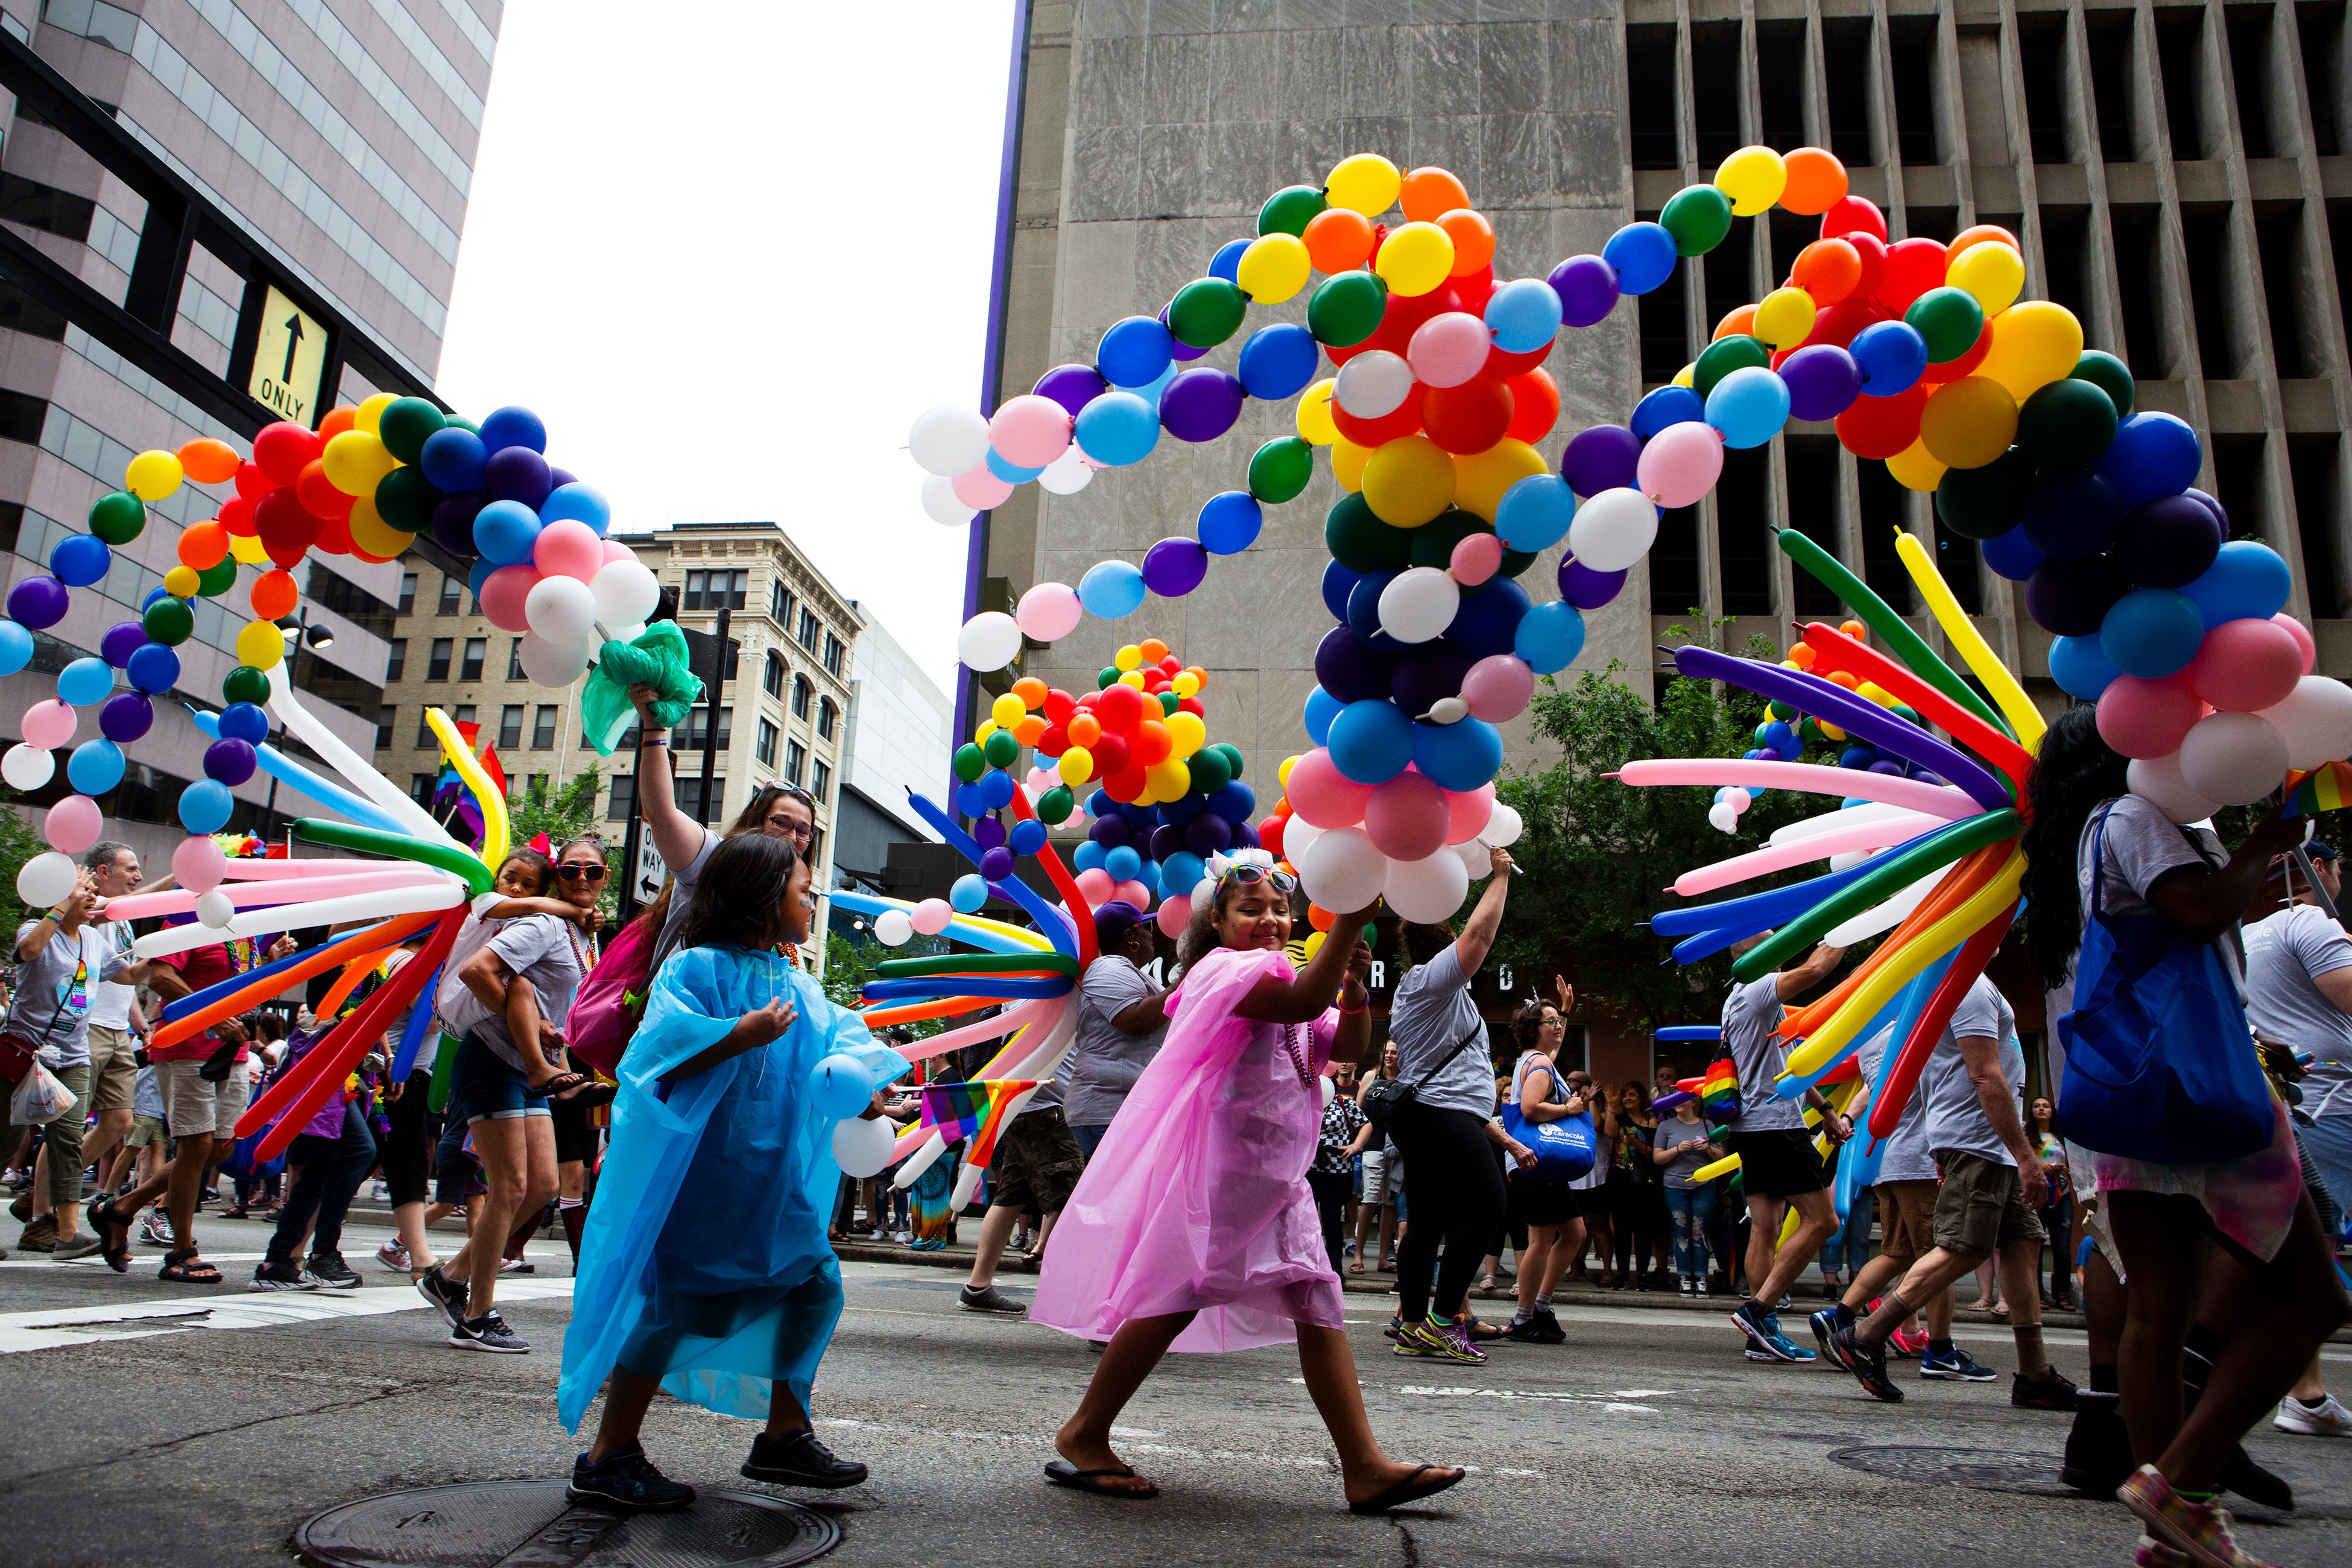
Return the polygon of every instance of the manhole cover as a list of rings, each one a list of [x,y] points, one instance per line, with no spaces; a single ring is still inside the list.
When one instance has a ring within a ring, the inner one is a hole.
[[[1925,1484],[2045,1496],[2074,1496],[2060,1479],[2060,1462],[2057,1457],[1969,1448],[1887,1446],[1850,1447],[1834,1450],[1829,1457],[1842,1466],[1875,1475]]]
[[[738,1492],[705,1490],[683,1514],[622,1516],[568,1504],[562,1481],[519,1480],[418,1489],[366,1499],[321,1512],[298,1529],[293,1542],[303,1561],[322,1568],[787,1568],[811,1561],[838,1544],[841,1531],[833,1520],[777,1498]]]

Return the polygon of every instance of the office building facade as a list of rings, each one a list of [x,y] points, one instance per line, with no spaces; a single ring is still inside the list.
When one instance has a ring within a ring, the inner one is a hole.
[[[937,800],[947,784],[952,747],[952,702],[883,626],[870,623],[860,633],[855,648],[847,747],[844,755],[833,885],[881,891],[891,843],[939,842],[940,836],[911,809],[907,797],[910,789]]]

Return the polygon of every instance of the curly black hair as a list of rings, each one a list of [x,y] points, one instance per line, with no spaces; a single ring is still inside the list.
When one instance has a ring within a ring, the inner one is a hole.
[[[2061,985],[2080,943],[2083,926],[2077,859],[2081,835],[2096,805],[2128,792],[2127,760],[2111,749],[2097,731],[2095,707],[2085,704],[2071,708],[2050,725],[2028,780],[2029,823],[2021,837],[2025,858],[2026,945],[2032,966],[2047,986]]]

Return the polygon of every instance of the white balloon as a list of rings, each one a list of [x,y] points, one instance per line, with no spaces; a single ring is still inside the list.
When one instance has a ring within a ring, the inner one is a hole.
[[[215,889],[201,895],[196,899],[194,911],[201,925],[208,929],[218,930],[227,927],[236,914],[236,907],[228,892],[220,889]]]
[[[597,602],[588,584],[569,577],[549,575],[533,585],[526,597],[525,615],[529,628],[548,640],[567,645],[579,645],[593,636],[597,616]]]
[[[1454,724],[1469,715],[1468,705],[1460,697],[1448,697],[1437,700],[1424,717],[1430,721],[1443,725]]]
[[[990,443],[988,421],[973,408],[940,405],[919,416],[910,428],[908,446],[915,461],[929,474],[951,479],[977,466],[985,458]]]
[[[535,632],[525,633],[519,656],[524,675],[535,684],[556,690],[570,687],[585,674],[593,644],[586,641],[569,643],[545,637]]]
[[[903,910],[887,910],[874,920],[873,931],[877,941],[886,945],[895,947],[902,945],[910,940],[914,933],[910,916]]]
[[[1831,856],[1828,861],[1829,871],[1833,874],[1844,870],[1871,858],[1874,851],[1864,849],[1843,853]]]
[[[1399,409],[1410,394],[1416,376],[1405,358],[1386,350],[1370,350],[1351,357],[1339,371],[1332,392],[1333,400],[1352,416],[1368,419],[1381,417]]]
[[[1454,854],[1464,866],[1466,879],[1471,882],[1486,878],[1492,871],[1491,857],[1487,849],[1474,839],[1444,847],[1446,851]]]
[[[1381,593],[1377,609],[1382,630],[1406,644],[1424,643],[1442,635],[1459,611],[1460,590],[1449,572],[1439,567],[1419,566],[1402,571]]]
[[[2195,823],[2211,816],[2221,804],[2200,795],[2186,783],[2181,774],[2178,752],[2161,758],[2132,761],[2127,767],[2127,784],[2131,793],[2155,805],[2175,824]]]
[[[30,910],[44,911],[62,901],[74,891],[79,880],[79,868],[74,858],[50,850],[26,859],[17,875],[16,890],[20,901]]]
[[[1307,849],[1304,859],[1293,859],[1310,900],[1318,906],[1339,914],[1366,909],[1381,892],[1391,865],[1361,827],[1348,827],[1322,833]]]
[[[1045,467],[1037,480],[1041,487],[1055,495],[1070,495],[1084,489],[1090,481],[1095,470],[1074,443],[1063,455]]]
[[[969,668],[978,673],[1003,668],[1017,656],[1022,647],[1022,634],[1012,616],[992,610],[976,616],[964,624],[958,637],[957,649],[960,660]]]
[[[2220,712],[2206,716],[2190,728],[2178,752],[2181,778],[2195,794],[2226,805],[2251,805],[2279,787],[2288,765],[2288,746],[2283,732],[2254,713]]]
[[[1284,858],[1296,868],[1307,849],[1326,830],[1307,821],[1294,812],[1283,829]]]
[[[1441,850],[1417,861],[1391,861],[1381,892],[1389,906],[1401,919],[1416,923],[1432,923],[1445,920],[1458,909],[1467,892],[1468,874],[1459,857]]]
[[[2274,726],[2287,741],[2289,766],[2297,769],[2312,769],[2326,762],[2352,756],[2352,686],[2325,677],[2305,676],[2286,700],[2258,715]]]
[[[1523,819],[1516,809],[1498,800],[1493,805],[1487,824],[1479,836],[1484,842],[1496,847],[1507,847],[1517,841],[1525,828]]]
[[[1601,491],[1579,505],[1568,533],[1568,551],[1580,563],[1596,572],[1628,569],[1649,551],[1657,532],[1658,509],[1640,490],[1622,487]]]
[[[1710,806],[1707,816],[1709,824],[1720,831],[1728,834],[1735,832],[1737,827],[1737,816],[1727,803],[1717,802]]]
[[[944,527],[956,528],[969,523],[975,515],[975,510],[954,494],[952,478],[934,474],[924,480],[920,493],[921,506],[930,519]]]
[[[614,630],[646,622],[658,607],[660,585],[656,575],[638,560],[614,561],[600,568],[588,583],[597,620],[606,628]]]
[[[889,1163],[896,1138],[892,1124],[886,1118],[850,1117],[837,1123],[832,1135],[832,1150],[835,1160],[845,1174],[860,1179],[878,1174]]]
[[[9,748],[0,758],[0,779],[17,790],[29,792],[46,784],[55,773],[54,754],[47,749],[21,742]]]

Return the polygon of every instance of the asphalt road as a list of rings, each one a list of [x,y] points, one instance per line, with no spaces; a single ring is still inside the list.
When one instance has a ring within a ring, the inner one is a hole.
[[[1984,1489],[1870,1474],[1832,1457],[1853,1447],[1968,1449],[1979,1465],[2056,1461],[2067,1418],[2011,1409],[2005,1385],[1919,1384],[1899,1408],[1871,1403],[1843,1373],[1749,1363],[1720,1316],[1616,1308],[1570,1308],[1564,1348],[1503,1346],[1484,1368],[1396,1360],[1381,1336],[1378,1299],[1350,1296],[1352,1331],[1375,1426],[1394,1455],[1475,1466],[1471,1479],[1423,1511],[1372,1521],[1346,1514],[1332,1456],[1286,1350],[1170,1360],[1127,1412],[1123,1448],[1164,1490],[1150,1503],[1110,1503],[1046,1488],[1038,1471],[1095,1363],[1086,1345],[1037,1327],[962,1312],[940,1270],[856,1262],[845,1268],[849,1306],[818,1384],[822,1435],[875,1472],[868,1485],[839,1494],[787,1494],[838,1518],[845,1537],[827,1563],[1033,1568],[1047,1563],[1480,1565],[2128,1563],[2136,1530],[2124,1513],[2029,1479]],[[502,1309],[539,1347],[530,1356],[491,1357],[447,1349],[431,1310],[368,1257],[384,1232],[355,1228],[346,1248],[369,1282],[353,1295],[264,1296],[237,1288],[262,1249],[263,1227],[206,1218],[201,1230],[230,1288],[167,1287],[153,1278],[160,1249],[142,1247],[131,1275],[21,1255],[0,1265],[0,1559],[11,1564],[285,1564],[291,1531],[318,1510],[383,1491],[465,1480],[565,1474],[577,1447],[552,1415],[561,1338],[570,1314],[568,1259],[560,1245],[537,1246],[538,1276],[512,1282]],[[2286,1436],[2262,1426],[2249,1447],[2298,1489],[2294,1516],[2242,1510],[2248,1548],[2284,1565],[2352,1562],[2352,1442]],[[646,1424],[646,1448],[674,1478],[757,1491],[736,1476],[753,1427],[663,1400]],[[1962,1338],[1990,1364],[2011,1365],[2005,1331],[1963,1328]],[[2060,1366],[2081,1377],[2081,1335],[2053,1331]],[[2338,1387],[2352,1387],[2352,1348],[2326,1352]]]

